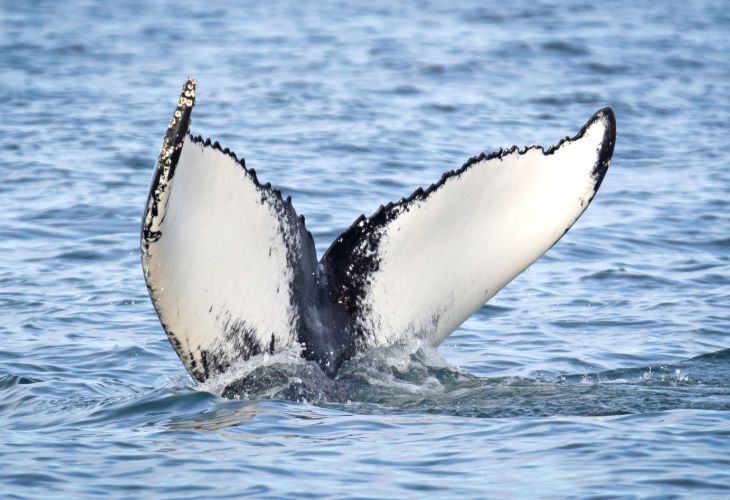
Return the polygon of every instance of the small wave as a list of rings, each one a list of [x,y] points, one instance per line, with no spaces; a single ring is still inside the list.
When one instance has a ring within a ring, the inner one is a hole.
[[[21,385],[34,384],[40,381],[29,377],[13,375],[5,375],[0,377],[0,390],[6,389],[17,385]]]
[[[296,349],[269,355],[260,355],[238,364],[225,373],[200,385],[197,389],[230,399],[255,401],[266,400],[284,400],[336,408],[350,412],[427,413],[480,417],[575,415],[612,415],[685,408],[730,410],[730,370],[723,366],[730,350],[709,354],[674,364],[621,369],[591,373],[538,375],[534,378],[509,376],[484,378],[470,374],[448,364],[435,348],[420,342],[412,342],[392,347],[373,349],[360,353],[343,365],[335,378],[328,378],[316,363],[302,359]]]
[[[583,41],[577,40],[573,40],[569,41],[565,40],[554,40],[546,42],[541,45],[543,49],[563,55],[574,56],[590,55],[589,45]]]
[[[235,364],[224,373],[210,378],[204,383],[199,385],[197,389],[232,399],[280,399],[301,401],[318,400],[326,393],[326,388],[331,382],[317,364],[302,358],[298,349],[293,348],[271,354],[261,354]]]

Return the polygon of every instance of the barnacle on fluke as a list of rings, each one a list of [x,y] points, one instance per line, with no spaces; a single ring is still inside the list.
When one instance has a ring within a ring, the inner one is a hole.
[[[344,231],[317,262],[313,239],[289,198],[260,179],[235,153],[215,142],[189,134],[191,112],[195,102],[196,81],[188,78],[164,139],[150,190],[141,233],[142,263],[148,290],[165,332],[189,372],[200,382],[226,370],[234,363],[260,353],[296,348],[332,376],[343,361],[360,350],[417,337],[438,345],[479,307],[552,246],[566,232],[592,200],[607,171],[615,143],[615,118],[609,107],[599,110],[573,138],[566,138],[546,150],[539,146],[501,150],[472,157],[461,168],[444,173],[439,181],[395,203],[382,204],[371,217],[361,216]]]

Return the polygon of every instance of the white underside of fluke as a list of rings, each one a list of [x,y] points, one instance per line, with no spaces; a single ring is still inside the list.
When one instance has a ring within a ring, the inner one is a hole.
[[[203,366],[202,352],[212,353],[219,362],[229,363],[246,356],[241,335],[252,335],[255,344],[267,347],[273,343],[277,347],[289,346],[296,340],[296,333],[292,331],[297,312],[292,305],[290,285],[292,272],[287,259],[287,246],[279,219],[273,207],[265,200],[250,176],[235,159],[217,149],[194,142],[187,136],[174,175],[167,187],[169,194],[159,229],[162,237],[150,244],[145,257],[146,276],[161,321],[188,370],[193,373]]]
[[[596,185],[594,173],[607,125],[604,120],[596,120],[580,139],[563,143],[556,151],[545,154],[541,148],[528,148],[524,153],[514,150],[505,156],[482,160],[446,182],[424,200],[413,202],[382,230],[378,251],[379,267],[369,280],[365,295],[364,314],[359,320],[364,330],[370,332],[369,345],[386,345],[415,336],[427,339],[434,345],[438,345],[465,320],[514,278],[550,248],[580,216],[595,193]]]

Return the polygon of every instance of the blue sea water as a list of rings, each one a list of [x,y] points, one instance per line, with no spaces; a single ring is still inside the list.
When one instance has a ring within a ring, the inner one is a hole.
[[[726,1],[667,2],[423,1],[207,3],[203,2],[102,2],[0,1],[0,495],[6,498],[354,497],[358,498],[426,497],[499,498],[727,497],[730,493],[730,15]],[[251,361],[245,391],[226,399],[214,385],[199,387],[190,380],[165,336],[149,301],[139,263],[139,226],[155,159],[185,76],[199,80],[192,132],[219,140],[292,198],[322,252],[356,217],[429,184],[477,153],[517,144],[550,144],[575,133],[594,111],[609,104],[616,111],[619,133],[613,164],[593,204],[565,238],[470,319],[436,351],[416,344],[366,353],[345,366],[337,380],[326,379],[312,365],[284,356]]]

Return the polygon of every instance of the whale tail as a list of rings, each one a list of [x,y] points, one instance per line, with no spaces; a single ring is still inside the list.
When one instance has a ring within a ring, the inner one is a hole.
[[[189,134],[190,117],[195,98],[195,80],[187,80],[158,157],[143,222],[141,242],[143,268],[150,296],[167,336],[191,375],[200,382],[253,355],[295,347],[333,374],[340,362],[360,349],[391,344],[415,335],[437,345],[468,317],[547,250],[571,227],[593,198],[609,166],[616,138],[615,117],[609,107],[598,111],[577,134],[544,151],[541,147],[514,148],[472,158],[459,169],[445,173],[437,183],[381,208],[370,217],[361,216],[335,240],[318,264],[311,234],[290,203],[279,191],[259,182],[256,173],[226,148]]]

